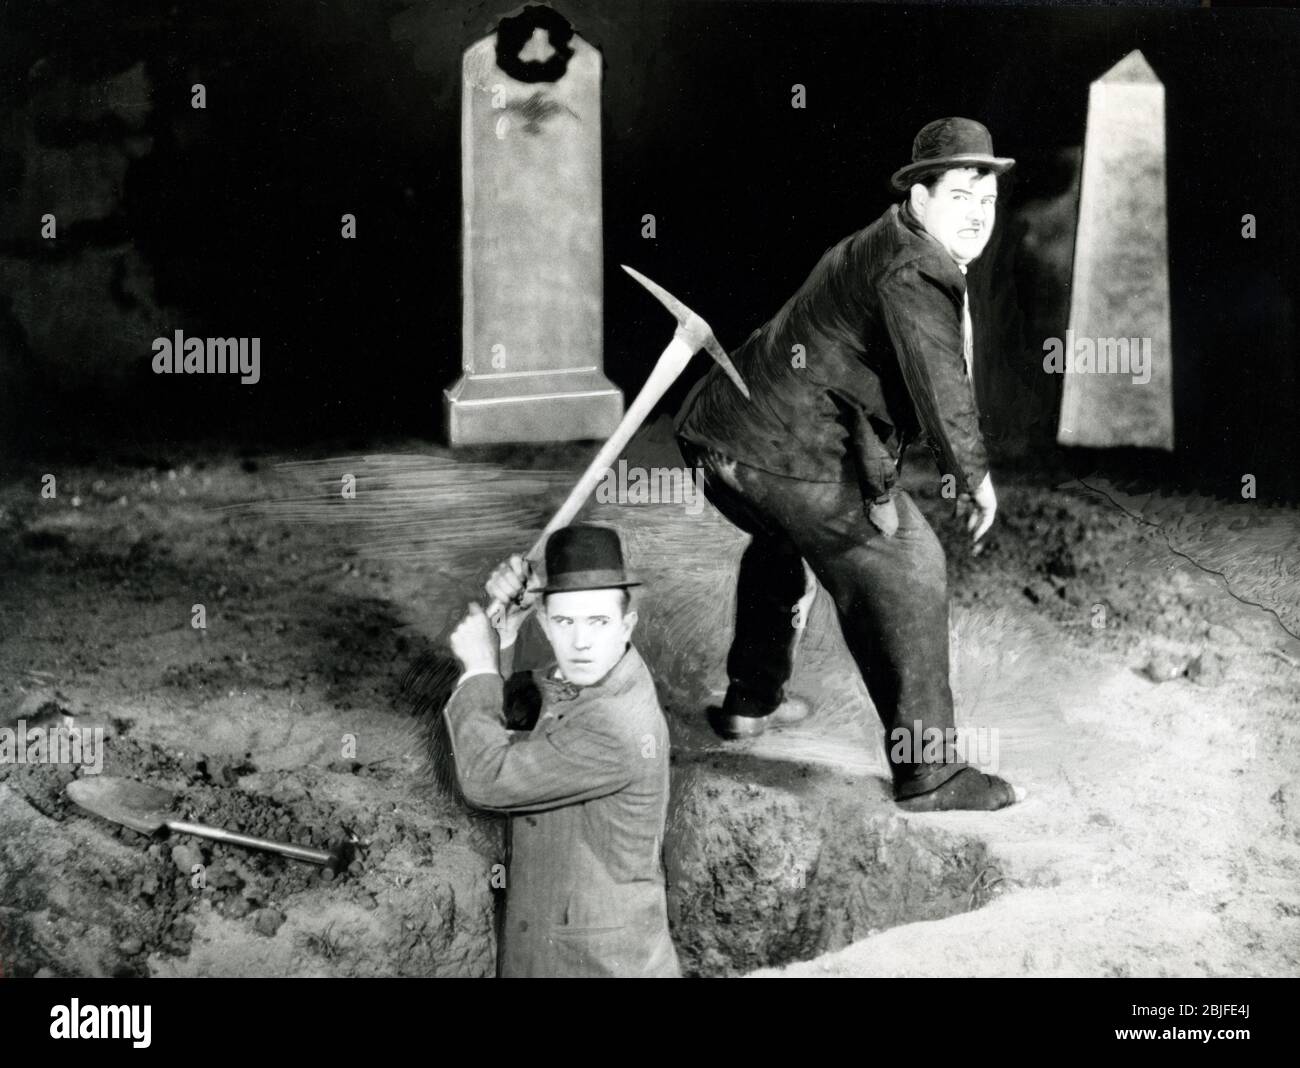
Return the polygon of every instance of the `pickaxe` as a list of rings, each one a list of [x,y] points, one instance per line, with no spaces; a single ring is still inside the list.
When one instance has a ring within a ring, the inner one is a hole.
[[[748,400],[748,389],[707,323],[664,289],[626,265],[623,269],[651,292],[670,311],[678,325],[672,339],[659,358],[644,385],[616,429],[525,556],[531,562],[539,557],[550,534],[573,520],[598,483],[653,408],[679,376],[693,355],[704,347]],[[430,725],[425,734],[427,763],[433,775],[445,790],[454,790],[455,779],[448,740],[441,721],[442,711],[460,670],[442,654],[430,651],[418,657],[402,680],[402,689],[411,711]],[[486,609],[492,622],[499,623],[506,604],[495,600]]]
[[[623,265],[623,269],[658,299],[674,317],[678,325],[671,341],[660,356],[640,392],[626,411],[621,421],[524,558],[533,561],[540,555],[550,534],[570,523],[653,408],[678,378],[694,354],[702,348],[710,354],[745,397],[749,398],[748,388],[706,321],[660,286],[632,268]],[[487,609],[488,616],[496,623],[506,604],[495,600]]]

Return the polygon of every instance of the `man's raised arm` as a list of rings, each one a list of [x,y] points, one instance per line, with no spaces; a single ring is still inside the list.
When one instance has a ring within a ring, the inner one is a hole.
[[[482,607],[471,603],[467,614],[450,636],[450,647],[464,668],[462,680],[444,708],[458,781],[468,804],[493,811],[540,810],[590,800],[619,790],[631,783],[634,753],[629,753],[626,742],[611,728],[615,718],[602,714],[599,707],[588,708],[577,721],[522,744],[517,744],[504,716],[504,681],[500,674],[497,637]]]

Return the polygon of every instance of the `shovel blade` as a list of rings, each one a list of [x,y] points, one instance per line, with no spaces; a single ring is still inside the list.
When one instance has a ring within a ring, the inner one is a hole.
[[[95,776],[75,780],[66,787],[67,795],[73,802],[86,811],[145,834],[154,834],[163,828],[168,820],[174,797],[168,790],[130,780],[105,776]]]

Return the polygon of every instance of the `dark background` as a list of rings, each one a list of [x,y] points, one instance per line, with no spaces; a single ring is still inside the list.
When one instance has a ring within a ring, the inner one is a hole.
[[[160,441],[217,441],[241,446],[441,436],[441,394],[460,367],[459,53],[513,9],[504,4],[318,0],[34,0],[3,8],[0,45],[0,411],[6,444],[24,455],[132,450]],[[1066,193],[1073,174],[1062,152],[1083,142],[1089,82],[1138,47],[1166,86],[1170,247],[1178,452],[1164,474],[1222,491],[1254,472],[1264,498],[1298,493],[1297,223],[1300,13],[1284,10],[908,7],[875,4],[591,2],[553,4],[603,53],[607,372],[631,396],[671,333],[671,320],[616,268],[630,262],[698,309],[730,348],[771,315],[799,284],[825,248],[888,206],[887,176],[907,159],[915,129],[938,115],[967,114],[991,127],[997,153],[1018,158],[999,225],[1000,252],[987,255],[975,290],[982,352],[995,346],[1002,365],[1036,369],[1046,328],[1064,334],[1062,294],[1046,292],[1020,251],[1019,209]],[[262,382],[150,373],[151,339],[179,328],[190,334],[262,337]],[[1008,460],[1041,460],[1050,451],[1050,412],[1025,412],[1040,434],[1006,448]],[[39,239],[42,212],[59,215],[58,240]],[[340,239],[342,213],[357,214],[358,240]],[[191,109],[192,83],[207,86],[207,109]],[[642,214],[657,216],[657,239],[640,238]],[[807,108],[790,108],[792,83],[806,86]],[[1241,216],[1257,217],[1258,238],[1242,240]]]

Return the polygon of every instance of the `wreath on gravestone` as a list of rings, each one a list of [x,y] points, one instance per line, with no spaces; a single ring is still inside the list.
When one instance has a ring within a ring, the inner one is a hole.
[[[568,63],[574,53],[570,43],[574,33],[572,25],[557,11],[545,6],[529,5],[519,15],[502,18],[497,28],[496,63],[499,68],[516,80],[523,83],[556,82],[566,74]],[[555,54],[544,62],[528,61],[520,59],[520,53],[538,28],[545,30]]]

